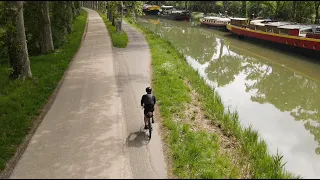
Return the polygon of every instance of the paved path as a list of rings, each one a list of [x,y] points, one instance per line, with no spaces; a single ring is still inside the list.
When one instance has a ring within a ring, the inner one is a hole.
[[[142,112],[139,105],[140,98],[150,81],[149,69],[150,63],[150,53],[142,35],[127,25],[123,25],[129,36],[130,44],[124,51],[112,47],[110,37],[100,16],[94,11],[87,9],[89,17],[87,34],[79,51],[70,68],[51,108],[47,113],[13,172],[10,178],[166,178],[166,167],[164,161],[161,142],[157,125],[154,131],[153,139],[149,142],[144,134],[140,129],[143,125]]]
[[[143,120],[143,112],[140,106],[140,102],[142,94],[145,93],[145,87],[150,86],[151,78],[151,56],[149,47],[143,35],[137,30],[123,21],[123,28],[126,32],[129,39],[129,43],[126,49],[118,48],[114,48],[114,56],[118,65],[118,80],[121,91],[119,93],[121,94],[124,113],[124,117],[126,120],[128,136],[127,143],[129,150],[129,156],[131,164],[133,176],[135,178],[167,178],[166,166],[163,153],[161,139],[159,134],[159,128],[157,122],[153,126],[154,130],[150,142],[143,129],[144,125]]]

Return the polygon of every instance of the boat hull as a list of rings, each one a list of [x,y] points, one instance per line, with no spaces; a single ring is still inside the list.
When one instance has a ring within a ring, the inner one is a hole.
[[[210,27],[218,29],[227,31],[228,30],[226,26],[226,24],[214,24],[200,21],[200,24],[203,26]]]
[[[266,41],[269,41],[285,45],[296,47],[303,49],[306,49],[314,51],[320,51],[320,39],[314,39],[301,37],[285,35],[272,33],[265,32],[253,30],[235,26],[228,23],[227,28],[230,32],[231,32],[241,37],[247,37],[254,38]]]

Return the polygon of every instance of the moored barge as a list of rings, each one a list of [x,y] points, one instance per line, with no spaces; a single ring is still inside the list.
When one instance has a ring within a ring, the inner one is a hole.
[[[156,5],[151,5],[145,4],[143,8],[143,12],[146,14],[151,15],[157,15],[159,13],[160,9],[160,7]]]
[[[191,12],[187,10],[174,10],[176,9],[172,6],[161,6],[161,8],[159,14],[162,17],[173,20],[190,20],[191,18]]]
[[[262,20],[258,22],[254,23],[250,22],[247,18],[231,18],[230,24],[227,24],[227,29],[231,32],[241,37],[249,37],[277,43],[290,46],[297,47],[302,49],[306,49],[314,51],[320,51],[320,32],[319,34],[320,27],[315,25],[307,25],[299,24],[291,22],[279,22],[267,20]]]
[[[203,25],[211,27],[221,28],[226,29],[226,26],[229,22],[230,24],[230,18],[220,17],[206,16],[208,17],[204,17],[200,19],[200,24]]]

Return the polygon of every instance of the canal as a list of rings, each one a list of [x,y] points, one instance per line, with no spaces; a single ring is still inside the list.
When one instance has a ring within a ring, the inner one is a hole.
[[[201,27],[192,22],[181,22],[158,18],[153,15],[139,19],[140,24],[170,41],[186,58],[189,64],[198,71],[200,76],[204,78],[209,85],[215,88],[226,107],[239,112],[239,119],[244,127],[252,125],[253,129],[258,130],[260,135],[267,143],[270,153],[276,154],[277,150],[283,155],[286,169],[305,178],[320,178],[320,65],[316,60],[297,55],[290,52],[285,52],[280,49],[269,47],[265,45],[241,40],[227,32]]]

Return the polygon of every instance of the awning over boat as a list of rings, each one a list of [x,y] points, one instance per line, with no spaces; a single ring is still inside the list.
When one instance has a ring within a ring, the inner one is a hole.
[[[292,25],[286,25],[280,26],[277,28],[282,29],[296,29],[303,30],[312,29],[312,26],[310,25],[304,25],[294,24]]]
[[[233,20],[248,20],[248,18],[230,18]]]
[[[230,21],[230,18],[216,17],[210,16],[206,16],[208,17],[204,17],[204,19],[211,20],[221,21],[228,22]]]
[[[292,22],[270,22],[265,25],[267,26],[271,26],[276,27],[286,25],[295,24]]]
[[[169,9],[173,8],[173,6],[161,6],[162,9]]]

